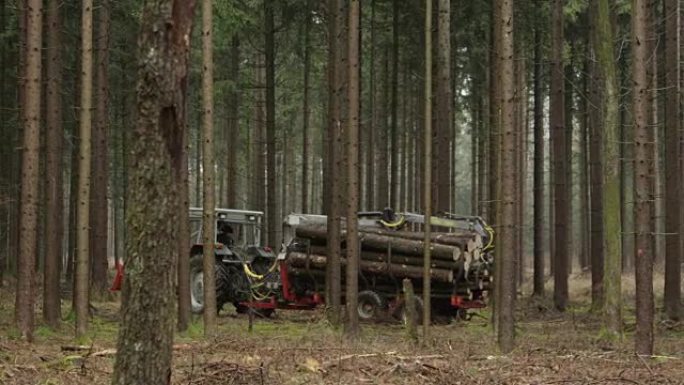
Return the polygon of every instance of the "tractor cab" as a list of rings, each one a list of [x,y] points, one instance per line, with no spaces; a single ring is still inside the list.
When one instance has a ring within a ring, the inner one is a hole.
[[[228,247],[238,247],[244,249],[254,246],[261,246],[261,227],[263,219],[263,212],[257,211],[226,209],[215,209],[215,233],[214,238],[216,243]],[[203,216],[203,208],[191,208],[189,214],[192,245],[199,245],[203,244],[202,224]]]

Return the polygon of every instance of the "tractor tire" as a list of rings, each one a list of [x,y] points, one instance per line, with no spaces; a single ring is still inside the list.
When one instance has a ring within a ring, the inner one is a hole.
[[[191,257],[190,264],[190,281],[191,309],[194,314],[202,314],[204,307],[203,259],[203,255],[197,254]],[[221,264],[215,263],[216,304],[217,308],[217,314],[221,310],[224,304],[229,301],[230,291],[230,272]]]
[[[422,325],[423,321],[423,302],[421,297],[415,297],[415,325]],[[406,307],[406,302],[402,301],[401,305],[399,305],[394,314],[396,318],[400,320],[402,324],[406,325],[408,322],[408,313]]]
[[[358,303],[357,310],[360,321],[380,321],[385,317],[387,309],[387,302],[385,298],[375,291],[370,290],[366,290],[358,293]]]

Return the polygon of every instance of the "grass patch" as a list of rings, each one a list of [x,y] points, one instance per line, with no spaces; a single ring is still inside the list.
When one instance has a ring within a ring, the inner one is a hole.
[[[177,333],[177,338],[182,341],[188,342],[201,339],[204,337],[204,329],[202,319],[198,317],[193,317],[186,330],[181,332]]]

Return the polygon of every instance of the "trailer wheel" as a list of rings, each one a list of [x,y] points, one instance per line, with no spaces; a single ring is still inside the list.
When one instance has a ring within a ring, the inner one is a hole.
[[[385,298],[376,292],[371,290],[366,290],[358,293],[358,303],[357,310],[359,315],[359,319],[363,321],[376,321],[382,319],[387,308],[387,302]]]

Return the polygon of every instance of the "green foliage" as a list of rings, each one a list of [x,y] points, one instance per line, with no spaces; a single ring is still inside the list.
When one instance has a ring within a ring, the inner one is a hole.
[[[587,1],[595,1],[593,0],[566,0],[564,7],[564,15],[567,23],[575,23],[583,12],[586,12],[588,8],[588,4]]]
[[[58,336],[58,332],[47,326],[43,325],[37,327],[33,335],[37,338],[46,339],[50,339],[54,338]]]
[[[204,335],[204,329],[202,319],[198,317],[193,317],[192,321],[189,323],[188,328],[184,331],[178,334],[179,339],[184,340],[195,340],[202,339]]]

